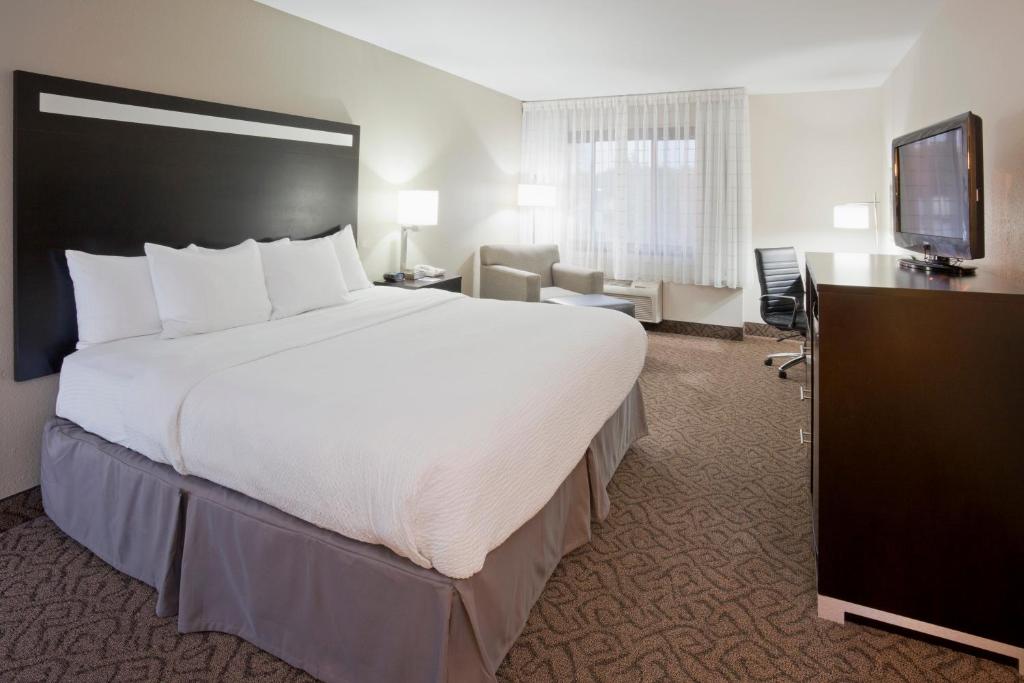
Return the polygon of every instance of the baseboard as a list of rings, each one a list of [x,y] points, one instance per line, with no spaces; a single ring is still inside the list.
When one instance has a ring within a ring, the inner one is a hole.
[[[749,336],[754,336],[776,338],[782,334],[779,330],[765,323],[745,322],[743,328],[744,335]]]
[[[736,341],[742,341],[744,333],[743,328],[739,327],[698,323],[666,320],[660,323],[644,323],[645,328],[654,331],[727,340]]]
[[[29,521],[44,514],[41,497],[40,486],[28,490],[8,497],[0,501],[0,533]]]
[[[895,614],[818,594],[817,598],[819,618],[843,624],[847,614],[854,615],[912,631],[925,634],[971,647],[991,652],[1017,660],[1019,674],[1024,675],[1024,648],[989,639]]]

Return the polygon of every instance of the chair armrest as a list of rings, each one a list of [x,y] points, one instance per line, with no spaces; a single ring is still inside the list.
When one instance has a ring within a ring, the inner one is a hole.
[[[486,298],[517,301],[539,302],[541,278],[539,274],[499,265],[485,265],[481,267],[480,286],[480,298]]]
[[[604,276],[602,271],[578,267],[557,262],[552,265],[552,277],[554,286],[584,294],[594,294],[603,293],[604,281]]]
[[[764,294],[759,297],[759,299],[762,303],[762,305],[769,300],[776,299],[789,300],[793,304],[790,323],[791,330],[795,325],[797,315],[801,307],[801,303],[796,296],[775,294]]]

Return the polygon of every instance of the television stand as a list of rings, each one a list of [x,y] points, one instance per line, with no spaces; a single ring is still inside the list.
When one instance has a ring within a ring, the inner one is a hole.
[[[1024,508],[1021,504],[1024,463],[1019,416],[1024,397],[1024,355],[1019,351],[1024,332],[1024,283],[998,278],[990,267],[969,278],[952,277],[899,267],[895,254],[853,259],[838,254],[806,253],[806,305],[811,362],[807,366],[811,405],[810,430],[812,517],[819,615],[840,622],[853,615],[1016,658],[1024,675]],[[941,376],[945,391],[936,391],[935,377]]]
[[[924,259],[918,259],[914,257],[898,259],[900,267],[940,274],[952,276],[970,276],[975,274],[976,268],[972,266],[963,266],[955,264],[947,257],[927,257]]]

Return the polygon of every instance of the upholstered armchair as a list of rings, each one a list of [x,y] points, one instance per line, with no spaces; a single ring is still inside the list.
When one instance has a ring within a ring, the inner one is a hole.
[[[484,298],[536,302],[556,297],[580,294],[603,293],[603,272],[560,263],[558,247],[553,245],[487,245],[480,248],[481,273],[480,278],[480,296]]]

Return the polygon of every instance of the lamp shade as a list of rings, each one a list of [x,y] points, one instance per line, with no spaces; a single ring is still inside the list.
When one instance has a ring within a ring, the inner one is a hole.
[[[550,207],[555,206],[556,200],[556,190],[555,186],[548,185],[528,184],[518,184],[518,205],[522,207]]]
[[[834,206],[834,227],[844,229],[870,229],[870,223],[871,205],[867,203],[848,203]]]
[[[398,211],[397,219],[399,224],[405,226],[430,226],[437,225],[438,219],[438,201],[439,195],[438,191],[422,190],[404,190],[398,192]]]

